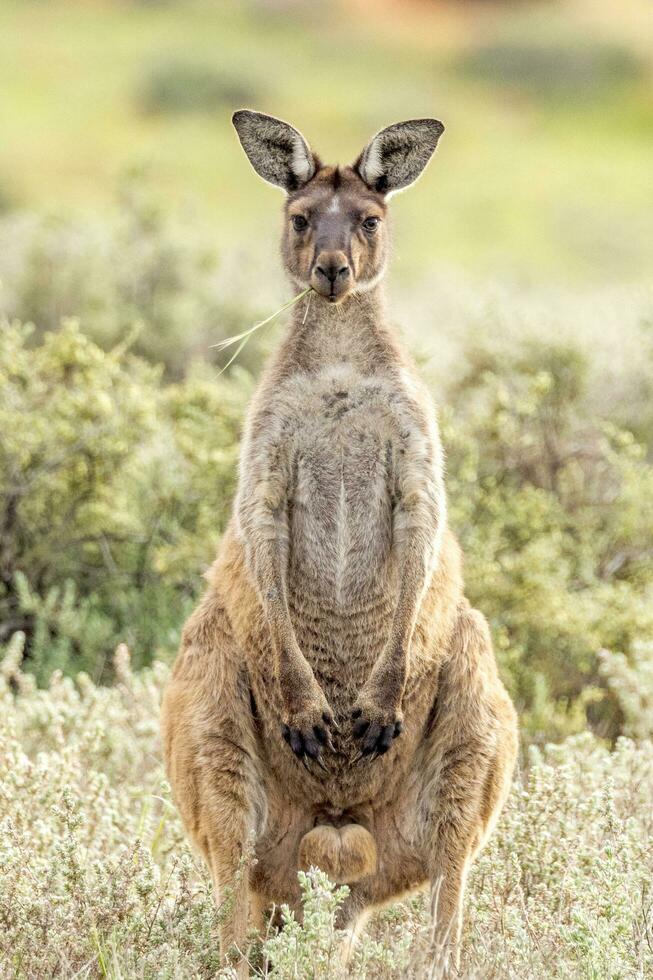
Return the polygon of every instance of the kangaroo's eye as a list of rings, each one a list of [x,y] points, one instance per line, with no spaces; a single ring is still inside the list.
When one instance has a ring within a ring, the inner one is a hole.
[[[295,231],[300,232],[304,231],[308,227],[308,222],[304,216],[300,215],[294,215],[291,219]]]
[[[377,228],[379,224],[380,220],[378,217],[368,217],[363,221],[362,225],[365,231],[369,233],[374,232]]]

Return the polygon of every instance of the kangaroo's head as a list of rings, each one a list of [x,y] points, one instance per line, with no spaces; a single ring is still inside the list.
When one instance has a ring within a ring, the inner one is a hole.
[[[281,253],[289,276],[299,288],[310,286],[328,302],[339,303],[351,294],[372,288],[383,275],[389,251],[389,233],[386,220],[388,197],[417,180],[433,153],[445,127],[435,119],[410,120],[392,125],[375,135],[353,164],[345,167],[323,166],[300,133],[286,122],[249,110],[234,113],[233,121],[242,145],[255,171],[264,179],[282,188],[287,194]]]

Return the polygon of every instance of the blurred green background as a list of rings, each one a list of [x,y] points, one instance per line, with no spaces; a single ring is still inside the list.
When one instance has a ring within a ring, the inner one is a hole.
[[[144,0],[3,0],[0,32],[0,645],[25,649],[29,670],[45,685],[56,668],[110,682],[115,644],[126,641],[137,666],[172,656],[230,512],[243,414],[261,364],[287,322],[283,317],[256,335],[229,370],[211,345],[272,313],[290,295],[276,254],[282,196],[254,175],[231,128],[230,113],[243,104],[287,118],[302,130],[326,161],[350,162],[377,129],[402,118],[435,114],[448,127],[435,159],[417,185],[393,200],[396,246],[389,293],[392,312],[438,403],[446,453],[451,522],[464,547],[467,592],[490,621],[502,675],[516,701],[526,737],[540,741],[592,726],[600,735],[653,734],[653,289],[653,22],[649,0],[599,3],[595,0],[364,2]]]
[[[395,274],[409,278],[441,260],[478,274],[508,276],[524,281],[631,280],[650,272],[653,261],[653,38],[649,0],[546,0],[540,3],[436,2],[243,0],[107,2],[85,0],[3,0],[0,39],[0,199],[4,208],[96,210],[111,205],[117,180],[133,168],[144,171],[171,204],[199,214],[219,250],[245,249],[251,263],[274,247],[279,199],[249,172],[229,122],[232,109],[245,105],[287,118],[301,129],[328,161],[349,162],[373,132],[394,120],[434,114],[448,127],[436,161],[422,182],[394,205],[399,233]]]
[[[182,839],[161,767],[158,717],[162,687],[230,514],[236,485],[243,420],[262,364],[289,323],[285,313],[256,334],[231,367],[211,345],[267,317],[291,296],[277,253],[282,194],[255,177],[229,122],[233,109],[248,106],[281,116],[300,128],[327,162],[351,162],[374,131],[403,118],[434,114],[447,125],[436,155],[418,184],[391,201],[396,245],[388,292],[390,315],[434,396],[446,458],[448,519],[463,547],[466,595],[489,621],[499,669],[520,716],[522,772],[498,833],[474,872],[468,900],[465,977],[644,979],[653,954],[651,817],[653,718],[653,4],[649,0],[74,0],[0,0],[0,977],[213,978],[218,970],[217,925],[231,903],[215,904]],[[358,948],[351,968],[359,978],[436,975],[432,925],[414,901],[385,910]],[[276,977],[332,975],[332,902],[320,886],[300,925],[268,937]]]

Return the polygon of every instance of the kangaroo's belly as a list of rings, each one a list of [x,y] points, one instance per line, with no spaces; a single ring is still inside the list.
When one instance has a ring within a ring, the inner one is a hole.
[[[316,591],[332,607],[344,610],[370,594],[392,570],[392,499],[390,485],[390,447],[383,444],[381,433],[354,432],[352,441],[346,445],[344,439],[326,438],[297,453],[289,512],[289,571],[294,585],[301,590]]]
[[[396,600],[398,577],[392,531],[393,503],[393,434],[386,414],[361,390],[342,388],[330,391],[321,401],[321,410],[306,418],[297,438],[293,458],[293,472],[288,515],[288,591],[293,624],[303,652],[326,687],[355,687],[363,681],[388,636]]]

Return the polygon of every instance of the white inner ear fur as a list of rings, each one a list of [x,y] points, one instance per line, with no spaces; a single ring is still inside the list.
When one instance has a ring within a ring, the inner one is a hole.
[[[307,147],[302,137],[297,133],[293,135],[293,150],[291,164],[291,168],[296,177],[303,182],[308,181],[313,175],[314,169],[311,157]]]
[[[361,175],[366,183],[373,184],[377,179],[383,175],[383,167],[381,161],[380,139],[377,135],[366,148],[361,166]]]

